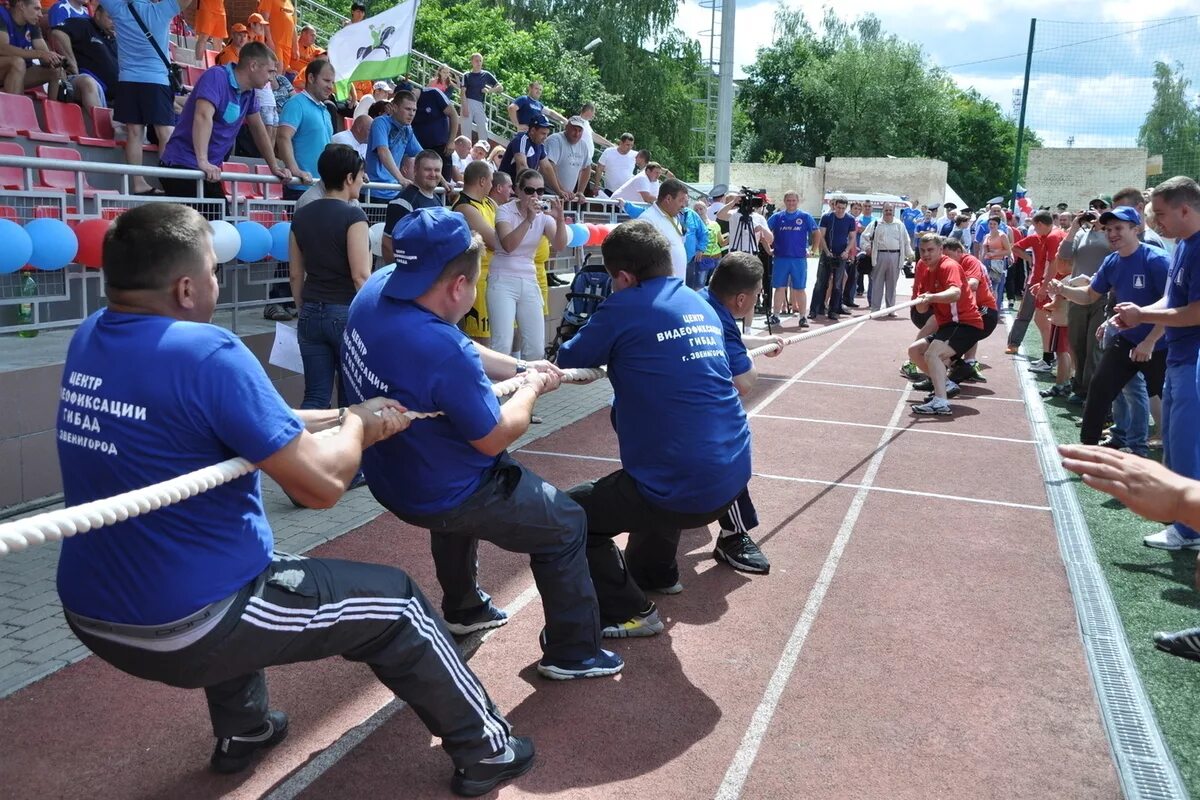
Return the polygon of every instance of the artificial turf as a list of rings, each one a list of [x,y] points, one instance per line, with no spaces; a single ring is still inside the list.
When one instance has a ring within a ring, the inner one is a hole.
[[[1165,739],[1191,795],[1200,798],[1200,664],[1156,651],[1151,638],[1154,632],[1200,626],[1200,594],[1194,583],[1197,552],[1188,550],[1173,552],[1144,547],[1141,537],[1162,529],[1164,523],[1148,521],[1132,513],[1114,498],[1089,488],[1073,475],[1073,483],[1089,529],[1099,563],[1111,588],[1139,674],[1147,691]],[[1059,443],[1077,443],[1083,406],[1069,405],[1065,399],[1044,399],[1053,433]],[[1019,359],[1018,369],[1040,358],[1041,341],[1035,326],[1030,326],[1022,351],[1030,360]],[[1053,385],[1053,373],[1035,376],[1043,389]],[[1151,450],[1151,456],[1161,460],[1162,450]],[[1152,426],[1151,436],[1158,434]]]

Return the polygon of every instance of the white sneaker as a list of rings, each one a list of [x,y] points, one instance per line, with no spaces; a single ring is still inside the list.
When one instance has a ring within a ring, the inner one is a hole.
[[[1161,531],[1144,537],[1143,544],[1148,547],[1173,551],[1184,549],[1200,550],[1200,538],[1191,538],[1183,536],[1173,523]]]
[[[1055,365],[1040,359],[1032,363],[1029,367],[1029,372],[1040,373],[1049,373],[1055,371]]]

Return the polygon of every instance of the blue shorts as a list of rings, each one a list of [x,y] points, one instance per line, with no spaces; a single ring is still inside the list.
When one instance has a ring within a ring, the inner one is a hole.
[[[800,290],[806,289],[807,283],[807,274],[808,258],[776,257],[773,261],[772,278],[771,282],[772,288],[778,289],[787,286],[790,278],[793,289]]]
[[[176,120],[173,103],[174,98],[169,86],[148,83],[119,81],[115,92],[110,95],[114,108],[114,119],[120,123],[158,126],[175,126]],[[166,143],[159,143],[161,148]]]

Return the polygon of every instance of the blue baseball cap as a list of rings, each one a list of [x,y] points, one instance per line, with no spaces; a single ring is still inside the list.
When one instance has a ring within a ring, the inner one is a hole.
[[[1115,220],[1127,222],[1136,226],[1143,224],[1141,218],[1137,210],[1132,207],[1126,206],[1120,206],[1104,212],[1100,215],[1099,221],[1102,225]]]
[[[529,127],[531,128],[535,127],[544,128],[552,128],[551,124],[545,115],[540,113],[532,117]]]
[[[394,269],[381,291],[386,296],[403,300],[411,300],[421,296],[432,286],[448,263],[466,251],[472,243],[472,234],[464,216],[443,207],[414,210],[395,224],[393,231]]]

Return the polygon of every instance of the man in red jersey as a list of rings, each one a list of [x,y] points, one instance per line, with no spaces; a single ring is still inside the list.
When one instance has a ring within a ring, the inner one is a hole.
[[[1041,334],[1044,349],[1049,340],[1049,319],[1046,313],[1036,313],[1048,300],[1047,283],[1054,275],[1049,268],[1057,256],[1059,247],[1065,237],[1065,232],[1054,225],[1054,217],[1047,211],[1039,211],[1033,218],[1034,233],[1014,241],[1012,247],[1013,258],[1030,262],[1032,269],[1017,316],[1009,333],[1007,353],[1013,354],[1017,353],[1031,320],[1035,320]],[[1053,368],[1049,365],[1055,360],[1054,353],[1043,350],[1043,359],[1030,366],[1034,371],[1049,372]]]
[[[918,340],[909,347],[909,358],[929,376],[932,392],[925,402],[911,406],[914,413],[926,415],[948,415],[952,413],[947,399],[949,393],[958,394],[958,386],[947,379],[947,366],[954,356],[964,354],[983,337],[984,323],[974,293],[970,289],[958,263],[944,254],[942,237],[930,234],[921,236],[919,244],[920,260],[924,269],[919,278],[918,313],[931,309],[938,326],[934,333]]]
[[[965,251],[958,240],[945,240],[944,245],[944,254],[958,263],[977,304],[984,323],[983,332],[980,341],[989,337],[997,327],[999,318],[998,301],[993,292],[986,268],[979,259]],[[976,356],[977,345],[966,352],[963,357],[952,364],[949,375],[952,381],[987,383],[986,379],[981,373]]]

